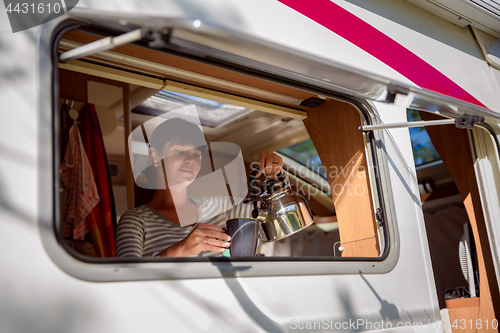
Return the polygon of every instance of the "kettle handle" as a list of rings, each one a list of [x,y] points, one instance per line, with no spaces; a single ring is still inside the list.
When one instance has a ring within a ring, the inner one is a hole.
[[[248,199],[244,202],[249,202],[254,200],[255,199],[261,194],[261,190],[260,187],[256,186],[255,182],[257,178],[257,174],[259,174],[260,170],[259,168],[255,168],[250,172],[249,177],[249,192]],[[277,174],[278,181],[284,181],[286,178],[282,170]]]

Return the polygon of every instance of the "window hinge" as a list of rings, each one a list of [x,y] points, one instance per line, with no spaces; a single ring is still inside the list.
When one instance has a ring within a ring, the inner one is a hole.
[[[164,28],[160,30],[156,30],[151,28],[143,28],[144,32],[143,33],[144,37],[145,37],[152,40],[148,42],[148,46],[152,48],[159,49],[165,48],[170,42],[170,41],[172,34],[172,29],[170,28]]]
[[[383,226],[385,221],[384,220],[383,213],[381,208],[377,208],[375,215],[376,221],[377,221],[379,226],[381,227]]]

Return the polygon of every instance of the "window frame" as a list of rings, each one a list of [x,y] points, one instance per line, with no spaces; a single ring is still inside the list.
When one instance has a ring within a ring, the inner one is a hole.
[[[470,132],[471,147],[473,152],[473,156],[477,161],[475,167],[479,190],[483,199],[483,209],[486,227],[492,253],[496,279],[500,282],[500,267],[499,263],[500,251],[500,229],[495,225],[496,217],[500,216],[500,208],[497,202],[499,201],[498,194],[498,180],[500,177],[500,148],[500,124],[482,124],[473,128]],[[498,166],[496,168],[488,168],[489,163]]]
[[[354,258],[330,257],[313,258],[305,257],[275,258],[277,257],[231,259],[223,258],[95,258],[88,258],[71,251],[62,236],[57,232],[60,219],[58,194],[59,184],[58,170],[60,151],[57,143],[60,131],[57,119],[59,94],[57,46],[64,33],[88,24],[74,19],[60,18],[42,26],[37,48],[39,101],[39,163],[38,170],[39,226],[42,242],[49,255],[56,265],[68,274],[80,279],[90,281],[119,281],[241,277],[352,274],[382,274],[390,272],[395,266],[399,258],[399,241],[394,204],[389,174],[388,160],[385,151],[376,143],[383,140],[383,135],[374,130],[364,134],[368,165],[371,172],[370,179],[374,208],[383,207],[383,212],[385,245],[383,253],[378,258]],[[306,83],[302,87],[322,95],[349,103],[356,108],[367,124],[378,123],[378,117],[373,106],[366,101],[359,101],[319,87],[312,87]]]

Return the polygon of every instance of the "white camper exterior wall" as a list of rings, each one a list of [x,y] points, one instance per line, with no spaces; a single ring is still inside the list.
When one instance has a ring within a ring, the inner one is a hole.
[[[372,25],[414,53],[463,88],[487,107],[493,110],[500,110],[500,99],[490,94],[498,89],[494,84],[495,80],[471,32],[468,27],[461,28],[413,5],[405,1],[390,0],[376,1],[355,1],[343,3],[343,7],[354,13],[364,21]],[[361,8],[354,4],[360,3]]]
[[[313,321],[349,322],[362,318],[373,323],[390,322],[394,328],[400,323],[423,322],[422,332],[441,332],[439,313],[408,131],[400,129],[385,132],[385,143],[390,165],[390,177],[399,232],[400,255],[396,268],[387,274],[271,277],[140,282],[96,283],[81,281],[66,274],[51,261],[42,245],[38,228],[37,188],[38,170],[37,130],[39,126],[37,115],[37,91],[35,38],[38,28],[25,32],[0,35],[0,100],[2,120],[0,124],[0,258],[0,332],[155,332],[159,331],[286,332],[299,331],[298,324]],[[208,1],[198,2],[172,1],[113,1],[81,0],[79,5],[99,9],[154,14],[161,9],[182,16],[200,15],[226,23],[251,34],[342,62],[404,82],[410,81],[385,64],[319,25],[281,4],[273,1]],[[481,89],[491,91],[494,82],[492,73],[481,59],[438,41],[350,3],[338,2],[343,6],[409,48],[444,73],[493,110],[500,110],[497,100],[482,93]],[[375,107],[384,123],[406,121],[406,108],[377,103]],[[422,27],[439,19],[419,9],[418,17]],[[411,5],[393,1],[384,1],[381,6],[394,6],[395,10]],[[448,22],[440,21],[444,31],[457,32]],[[461,41],[474,50],[467,37]]]
[[[482,55],[469,28],[461,28],[405,1],[393,0],[370,1],[355,0],[351,1],[333,1],[393,39],[434,67],[463,88],[487,107],[496,111],[500,110],[500,100],[491,92],[499,91],[498,83]],[[321,25],[280,3],[263,0],[249,2],[243,0],[233,2],[244,17],[242,21],[246,31],[266,39],[295,48],[299,48],[326,58],[348,64],[356,63],[357,68],[405,83],[413,84],[410,78],[405,77],[387,65]],[[313,39],[307,37],[312,35],[318,37]],[[278,11],[281,15],[274,15]]]

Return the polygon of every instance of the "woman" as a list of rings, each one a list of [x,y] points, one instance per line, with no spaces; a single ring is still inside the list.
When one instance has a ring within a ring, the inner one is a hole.
[[[150,142],[149,157],[155,169],[156,189],[152,198],[148,203],[127,211],[121,218],[118,224],[115,243],[117,257],[182,257],[198,255],[220,255],[230,244],[230,237],[221,230],[228,218],[250,216],[252,205],[239,204],[233,207],[229,197],[216,197],[192,198],[188,196],[187,188],[197,177],[201,168],[201,158],[205,143],[204,135],[198,126],[182,119],[174,118],[163,122],[153,132]],[[273,177],[282,169],[282,159],[271,152],[261,152],[259,156],[260,173]]]

